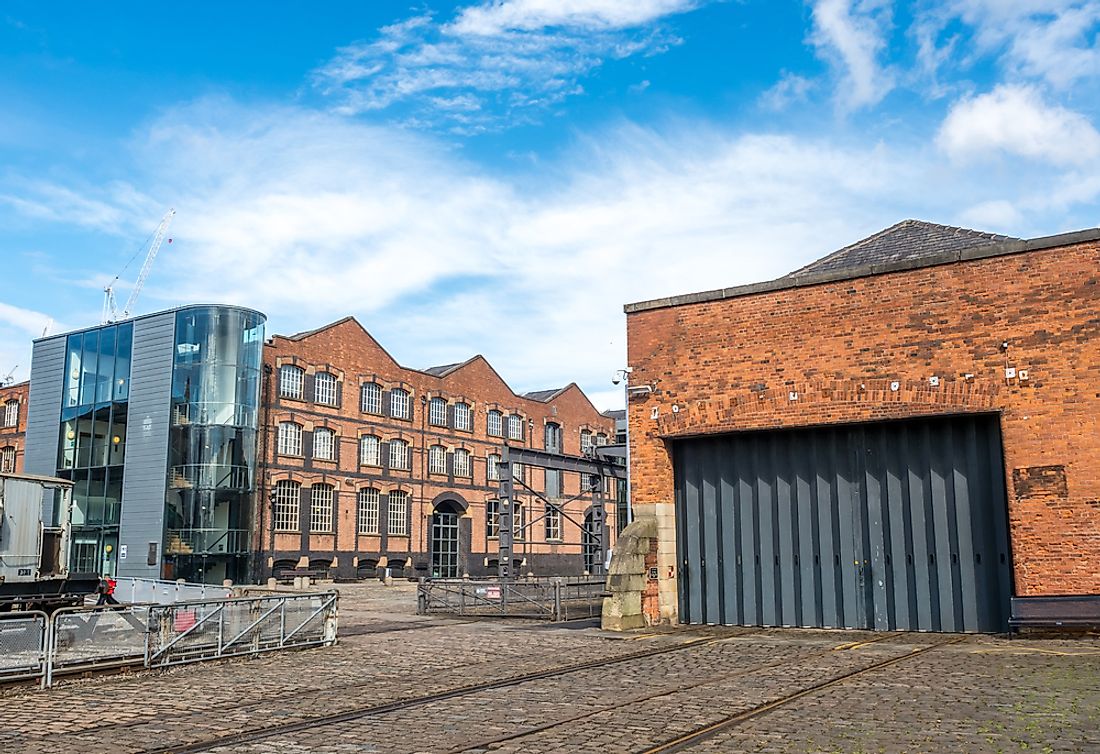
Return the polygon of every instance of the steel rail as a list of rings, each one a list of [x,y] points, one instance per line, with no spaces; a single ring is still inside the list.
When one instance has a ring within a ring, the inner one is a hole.
[[[834,678],[815,684],[767,703],[761,704],[652,747],[641,750],[635,754],[660,754],[683,751],[743,723],[773,711],[804,697],[843,683],[853,678],[903,662],[930,651],[965,641],[969,636],[957,636],[942,642],[921,647],[903,655],[878,662],[864,668],[850,671]]]

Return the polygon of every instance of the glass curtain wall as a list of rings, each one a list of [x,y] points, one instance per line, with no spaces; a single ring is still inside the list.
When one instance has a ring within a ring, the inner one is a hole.
[[[218,584],[227,578],[238,582],[247,579],[251,507],[256,488],[257,443],[264,317],[256,312],[224,307],[205,307],[181,310],[176,319],[164,545],[166,578]]]
[[[74,572],[116,574],[123,473],[127,435],[127,421],[133,324],[125,323],[68,335],[57,469],[58,476],[74,481],[72,517],[72,542],[71,567]]]

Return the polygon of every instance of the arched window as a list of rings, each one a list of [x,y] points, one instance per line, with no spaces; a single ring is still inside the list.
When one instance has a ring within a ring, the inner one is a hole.
[[[299,483],[289,480],[280,480],[275,484],[274,506],[273,515],[274,527],[275,531],[297,531],[299,527],[299,519],[301,488]]]
[[[462,402],[454,404],[454,428],[458,430],[470,431],[472,428],[472,413],[470,405]]]
[[[334,430],[326,428],[318,428],[314,431],[313,440],[313,455],[315,459],[332,461],[336,459],[335,455],[336,441],[336,434]]]
[[[389,465],[391,469],[406,470],[410,469],[409,447],[406,441],[399,439],[390,440],[389,449]]]
[[[381,442],[378,436],[367,435],[360,438],[360,464],[370,466],[379,466],[381,462],[380,459],[380,450]]]
[[[447,401],[439,397],[433,397],[429,403],[429,424],[436,426],[447,426]]]
[[[277,448],[279,455],[302,456],[302,426],[293,422],[280,422],[278,430]]]
[[[390,413],[393,418],[407,419],[411,417],[409,394],[407,390],[396,388],[391,391],[391,396],[390,405],[391,409]]]
[[[454,476],[467,478],[472,476],[472,467],[470,450],[459,448],[454,451],[453,462]]]
[[[284,398],[299,399],[303,399],[304,370],[292,364],[285,364],[280,367],[279,376],[279,395]]]
[[[362,384],[360,390],[360,394],[361,412],[379,415],[382,413],[382,389],[379,384],[371,382]]]
[[[557,453],[561,453],[562,449],[562,431],[560,425],[552,422],[545,425],[544,438],[544,447],[548,452]]]
[[[523,440],[524,435],[523,430],[523,418],[517,414],[513,414],[508,416],[508,437],[512,440]]]
[[[368,488],[363,488],[358,491],[357,500],[358,504],[357,519],[357,530],[360,535],[379,535],[379,507],[380,495],[378,489]]]
[[[388,534],[395,536],[407,536],[408,532],[407,518],[408,510],[408,492],[394,490],[388,494],[388,513],[387,517],[388,529]]]
[[[498,454],[488,454],[486,462],[486,478],[488,482],[500,481],[500,470],[501,456]]]
[[[446,450],[444,446],[440,445],[432,445],[429,449],[429,473],[436,474],[446,474]]]
[[[489,410],[487,414],[487,427],[486,431],[489,436],[499,437],[503,437],[502,413],[497,410]]]
[[[333,515],[334,489],[332,485],[323,483],[312,484],[311,491],[310,522],[310,531],[316,533],[328,533],[333,531]]]
[[[314,388],[314,400],[317,404],[333,406],[337,405],[337,379],[333,374],[325,372],[320,372],[315,375]]]
[[[18,425],[18,419],[20,402],[16,399],[8,400],[4,405],[4,427],[14,427]]]

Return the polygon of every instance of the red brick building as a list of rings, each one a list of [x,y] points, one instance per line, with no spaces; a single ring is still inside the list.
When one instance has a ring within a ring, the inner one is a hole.
[[[262,470],[260,497],[265,507],[258,521],[259,560],[264,574],[306,568],[344,577],[373,576],[381,566],[409,576],[481,574],[496,573],[497,479],[495,460],[503,443],[580,455],[588,444],[607,443],[614,435],[614,421],[599,412],[576,385],[517,396],[484,358],[478,355],[465,362],[421,370],[400,366],[353,317],[313,331],[271,338],[265,348],[261,446]],[[589,494],[565,505],[566,516],[547,511],[544,502],[520,491],[522,527],[515,548],[519,573],[580,574],[586,569],[581,527],[593,502]],[[580,492],[580,477],[521,469],[526,484],[553,499],[569,498]],[[617,530],[614,500],[609,501],[608,531]]]
[[[0,441],[0,471],[8,473],[22,473],[23,469],[28,393],[29,395],[29,381],[23,382],[0,387]]]
[[[642,535],[656,538],[659,583],[648,599],[651,615],[665,621],[946,630],[1000,630],[1031,610],[1068,618],[1100,607],[1100,229],[1026,241],[908,220],[775,281],[627,305],[632,394],[629,406],[633,505]]]

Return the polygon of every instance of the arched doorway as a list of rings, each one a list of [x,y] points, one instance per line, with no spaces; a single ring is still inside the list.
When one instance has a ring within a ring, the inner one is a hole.
[[[461,504],[451,500],[445,500],[436,504],[430,523],[430,536],[431,576],[438,578],[456,578],[460,575],[459,570],[460,554],[459,521],[463,510]]]
[[[585,515],[583,523],[582,536],[582,549],[585,571],[591,574],[602,573],[603,564],[600,559],[600,544],[593,511],[590,509]]]

